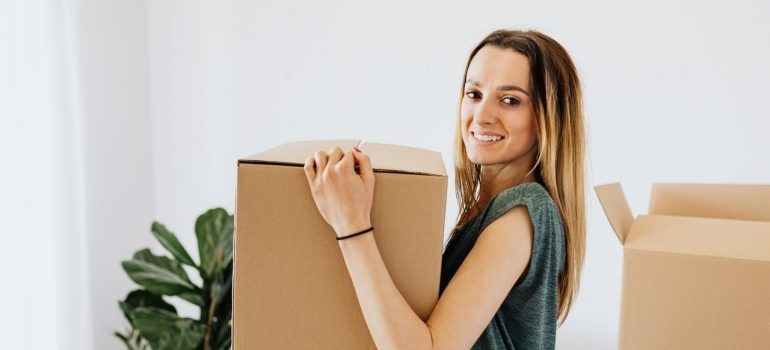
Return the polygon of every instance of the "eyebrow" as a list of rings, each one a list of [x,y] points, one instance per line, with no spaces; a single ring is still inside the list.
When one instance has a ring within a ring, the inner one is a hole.
[[[520,87],[515,85],[505,85],[498,87],[499,92],[500,91],[518,91],[523,93],[529,97],[530,95],[527,91]],[[482,87],[483,85],[481,83],[471,79],[466,80],[466,84],[470,84]]]

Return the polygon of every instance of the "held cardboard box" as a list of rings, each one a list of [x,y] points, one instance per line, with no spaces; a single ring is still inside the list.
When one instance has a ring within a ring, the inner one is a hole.
[[[233,302],[233,345],[235,350],[274,349],[375,349],[333,229],[324,221],[313,200],[303,167],[306,158],[319,149],[328,152],[335,145],[348,152],[360,140],[325,140],[287,143],[238,161],[235,236]],[[447,175],[439,152],[397,145],[366,143],[358,148],[370,156],[376,179],[371,217],[375,240],[387,268],[396,286],[411,307],[423,320],[427,320],[438,299],[447,188]]]
[[[770,349],[770,185],[687,184],[657,183],[653,185],[648,215],[633,217],[620,184],[612,183],[595,187],[601,205],[624,249],[619,345],[619,349]]]

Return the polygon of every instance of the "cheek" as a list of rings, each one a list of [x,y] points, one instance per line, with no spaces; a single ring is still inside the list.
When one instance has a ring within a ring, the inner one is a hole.
[[[534,122],[528,124],[525,131],[523,131],[528,138],[528,143],[531,144],[537,143],[538,138],[537,133]]]
[[[463,132],[467,131],[472,118],[472,115],[463,111],[461,111],[460,119],[461,129]]]
[[[527,136],[532,133],[533,129],[533,125],[524,118],[520,118],[516,123],[511,125],[512,130],[515,130],[516,133],[523,136]]]
[[[525,143],[529,144],[534,140],[536,140],[536,131],[534,122],[534,118],[515,118],[513,122],[508,125],[509,129],[516,137],[519,141],[519,143]]]
[[[464,101],[461,104],[460,108],[461,114],[462,119],[466,121],[470,119],[473,115],[474,113],[474,109],[473,105]]]

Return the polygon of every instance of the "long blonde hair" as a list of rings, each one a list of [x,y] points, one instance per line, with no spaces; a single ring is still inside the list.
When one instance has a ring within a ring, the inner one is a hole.
[[[528,57],[530,65],[530,78],[538,141],[538,154],[533,168],[536,181],[545,187],[556,204],[562,219],[566,241],[566,258],[563,273],[559,276],[558,305],[557,309],[558,327],[563,324],[577,296],[584,259],[586,234],[584,173],[585,131],[580,82],[572,60],[564,48],[552,38],[535,30],[510,30],[500,29],[489,34],[472,50],[465,67],[458,106],[458,121],[455,137],[455,174],[456,194],[460,207],[458,218],[447,243],[455,238],[456,233],[480,211],[478,192],[480,188],[481,166],[471,162],[467,156],[462,134],[460,112],[468,68],[475,54],[485,45],[516,51]]]

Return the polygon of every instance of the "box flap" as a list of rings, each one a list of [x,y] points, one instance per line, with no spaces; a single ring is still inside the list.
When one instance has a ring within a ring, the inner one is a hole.
[[[320,149],[326,151],[335,146],[338,146],[345,152],[352,150],[355,145],[359,144],[360,140],[309,140],[305,141],[301,141],[285,143],[263,151],[259,153],[239,159],[239,163],[265,163],[295,165],[303,165],[307,157],[314,154],[315,151]]]
[[[430,175],[447,176],[440,152],[420,148],[389,144],[363,142],[359,148],[364,152],[369,155],[372,162],[372,166],[375,171]],[[305,141],[289,142],[264,151],[254,155],[240,159],[238,163],[263,163],[293,165],[304,165],[306,158],[319,149],[328,152],[331,147],[338,146],[345,152],[352,150],[354,146],[359,144],[361,140],[311,140]]]
[[[639,215],[626,239],[625,248],[631,249],[738,259],[754,260],[770,262],[770,223],[757,221],[751,221],[660,215]]]
[[[621,243],[624,244],[627,236],[634,221],[634,218],[620,184],[618,182],[596,186],[594,187],[603,209],[612,227]]]
[[[649,210],[649,214],[721,218],[739,220],[765,221],[770,222],[770,185],[730,184],[699,184],[677,183],[654,183],[652,191]]]
[[[443,176],[447,176],[441,156],[440,152],[420,148],[398,145],[365,142],[360,149],[371,156],[374,170],[400,170],[402,171]]]

